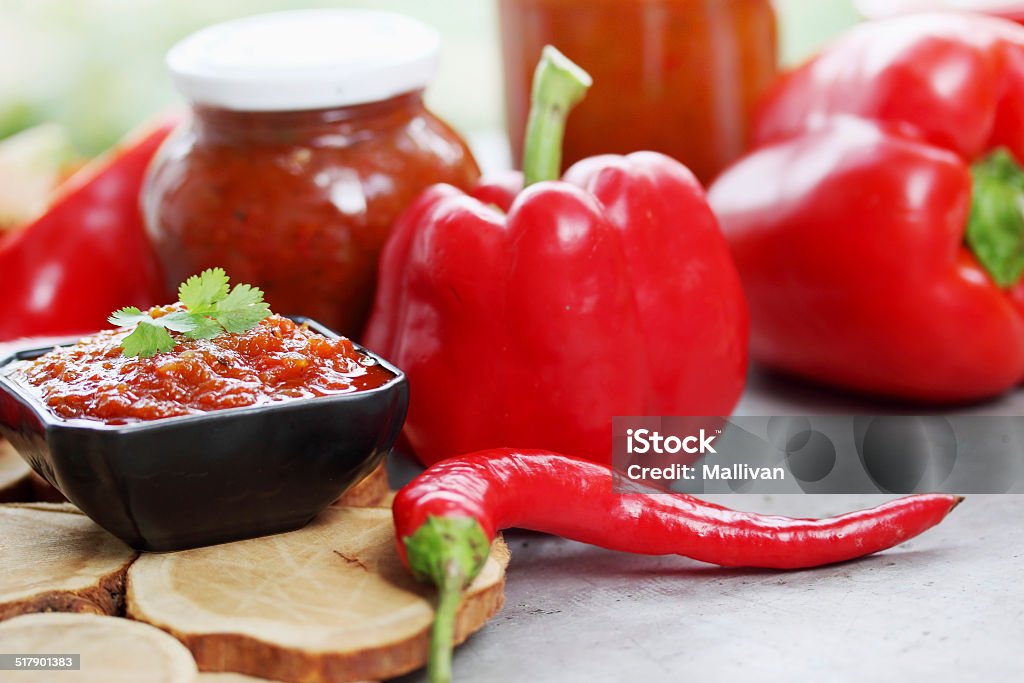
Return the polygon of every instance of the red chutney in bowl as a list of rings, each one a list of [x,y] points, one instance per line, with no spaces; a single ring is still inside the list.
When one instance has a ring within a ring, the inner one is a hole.
[[[74,345],[55,349],[17,370],[16,379],[33,388],[52,412],[65,419],[80,418],[99,420],[109,424],[123,424],[289,400],[344,394],[380,387],[395,376],[345,338],[330,339],[284,317],[272,315],[242,334],[225,334],[212,339],[194,340],[179,335],[174,350],[148,358],[124,356],[120,344],[127,330],[109,330],[86,338]],[[153,309],[154,317],[171,309]]]

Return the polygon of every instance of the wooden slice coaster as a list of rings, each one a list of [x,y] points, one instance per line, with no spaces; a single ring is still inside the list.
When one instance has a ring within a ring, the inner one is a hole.
[[[138,554],[69,505],[36,503],[0,505],[0,620],[31,612],[78,612],[100,614],[118,614],[123,608],[125,574]]]
[[[36,472],[32,471],[29,476],[29,483],[31,491],[31,500],[36,501],[59,503],[67,500],[61,492],[54,487]]]
[[[14,509],[33,510],[43,512],[59,512],[78,515],[85,516],[83,512],[74,505],[66,501],[60,502],[38,501],[11,503],[0,506],[0,509]]]
[[[339,506],[364,507],[383,507],[390,493],[389,484],[384,462],[383,462],[366,477],[346,492],[334,505]]]
[[[268,683],[268,679],[258,678],[242,674],[235,673],[215,672],[205,672],[199,674],[195,680],[195,683]],[[367,681],[366,683],[375,683]]]
[[[143,554],[128,572],[127,615],[165,629],[187,645],[203,671],[231,671],[276,680],[305,683],[377,680],[396,676],[425,665],[429,631],[433,618],[433,589],[415,582],[401,565],[394,547],[394,533],[390,510],[378,508],[331,508],[303,529],[291,533],[170,554]],[[499,540],[483,571],[467,592],[457,618],[456,641],[460,643],[502,607],[507,549]]]
[[[21,501],[30,499],[31,493],[30,477],[31,469],[27,463],[20,457],[12,445],[0,436],[0,503]]]
[[[195,680],[195,683],[267,683],[267,679],[263,679],[236,673],[229,673],[217,672],[215,673],[200,673]]]
[[[99,615],[46,613],[20,616],[0,623],[0,642],[7,653],[30,654],[80,654],[80,670],[7,672],[12,683],[129,683],[195,683],[197,668],[188,650],[172,637],[160,630],[144,624],[125,619]]]

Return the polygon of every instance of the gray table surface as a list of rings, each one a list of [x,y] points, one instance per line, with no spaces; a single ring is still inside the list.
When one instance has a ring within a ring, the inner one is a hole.
[[[456,651],[456,681],[498,683],[585,681],[592,683],[695,681],[799,681],[848,682],[914,680],[949,681],[1024,681],[1024,495],[972,495],[944,523],[920,537],[887,552],[842,565],[797,572],[727,570],[677,557],[645,557],[616,553],[552,537],[518,531],[505,535],[513,555],[507,578],[505,606],[493,620]],[[874,412],[884,414],[912,411],[898,406],[884,406],[771,377],[756,374],[738,412],[758,415]],[[734,495],[709,498],[740,509],[803,516],[824,516],[878,504],[887,498],[868,495]],[[1024,393],[956,412],[1024,415]],[[399,679],[403,683],[426,681],[421,672]]]

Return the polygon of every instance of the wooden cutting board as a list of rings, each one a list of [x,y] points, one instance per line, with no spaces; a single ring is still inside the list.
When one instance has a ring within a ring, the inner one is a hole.
[[[228,671],[299,683],[362,681],[393,677],[425,665],[429,632],[433,617],[433,590],[412,580],[400,563],[395,550],[390,509],[330,508],[306,528],[286,534],[175,553],[142,555],[128,571],[127,616],[156,625],[174,635],[190,649],[202,671]],[[507,548],[498,541],[484,570],[467,592],[457,619],[456,640],[459,644],[499,610],[503,602],[504,571],[508,560]]]
[[[235,673],[225,673],[220,672],[216,673],[200,673],[196,678],[194,683],[267,683],[268,680]]]
[[[145,624],[115,617],[84,614],[41,613],[19,616],[0,623],[0,642],[7,653],[48,655],[65,654],[80,654],[80,670],[34,671],[26,670],[8,674],[12,683],[178,683],[195,683],[197,672],[196,665],[187,649],[166,633]]]
[[[137,553],[95,524],[69,504],[32,503],[0,505],[0,620],[23,614],[37,612],[78,612],[100,614],[118,614],[123,608],[125,574]]]
[[[10,443],[0,436],[0,503],[28,500],[31,494],[30,474],[31,470],[27,463],[21,458]]]
[[[390,489],[385,465],[383,462],[367,476],[344,493],[334,504],[338,506],[367,507],[390,507]]]
[[[0,505],[0,621],[40,611],[123,615],[128,578],[129,616],[160,626],[187,645],[204,672],[231,672],[286,681],[319,682],[381,680],[425,665],[428,634],[433,617],[433,590],[410,579],[395,553],[390,509],[333,507],[304,529],[292,533],[177,553],[145,554],[136,562],[136,553],[90,521],[70,504],[31,503]],[[467,594],[459,613],[457,643],[482,626],[501,607],[508,550],[499,540],[492,549],[492,558]],[[226,675],[212,678],[209,683],[238,683],[246,678]]]

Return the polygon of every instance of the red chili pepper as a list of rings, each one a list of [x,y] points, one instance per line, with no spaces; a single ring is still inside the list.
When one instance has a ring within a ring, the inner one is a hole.
[[[367,331],[366,344],[403,368],[410,383],[411,401],[405,434],[418,456],[426,463],[473,450],[494,446],[543,447],[608,461],[611,454],[610,420],[614,415],[730,415],[743,388],[746,374],[747,314],[739,280],[700,184],[684,166],[660,154],[648,153],[590,158],[572,167],[563,181],[533,182],[558,176],[561,138],[569,108],[582,97],[588,78],[564,57],[549,49],[538,72],[526,157],[526,190],[517,192],[496,183],[484,184],[470,195],[443,184],[427,191],[399,218],[382,257],[375,311]]]
[[[740,270],[752,314],[751,354],[758,362],[816,380],[869,393],[938,402],[978,400],[1006,391],[1024,381],[1024,173],[1019,164],[1024,160],[1024,29],[1003,20],[960,14],[908,17],[859,26],[784,79],[763,103],[755,122],[756,150],[716,180],[709,194]]]
[[[44,215],[0,241],[0,341],[31,336],[54,336],[86,333],[107,327],[106,319],[111,311],[130,304],[145,309],[165,299],[164,285],[157,271],[156,261],[144,231],[140,208],[140,191],[147,164],[176,122],[163,120],[132,137],[111,152],[81,170],[58,189],[58,195]]]
[[[935,526],[964,499],[960,496],[937,494],[910,496],[870,509],[824,519],[799,519],[739,512],[683,494],[671,494],[643,489],[623,479],[620,484],[633,486],[627,493],[614,490],[616,473],[606,466],[545,451],[497,449],[450,459],[432,466],[397,494],[393,506],[398,553],[415,577],[438,585],[439,597],[430,656],[431,682],[449,680],[453,625],[460,592],[481,570],[497,530],[514,527],[541,531],[619,551],[654,555],[677,554],[718,565],[785,569],[805,568],[849,560],[893,547]]]

